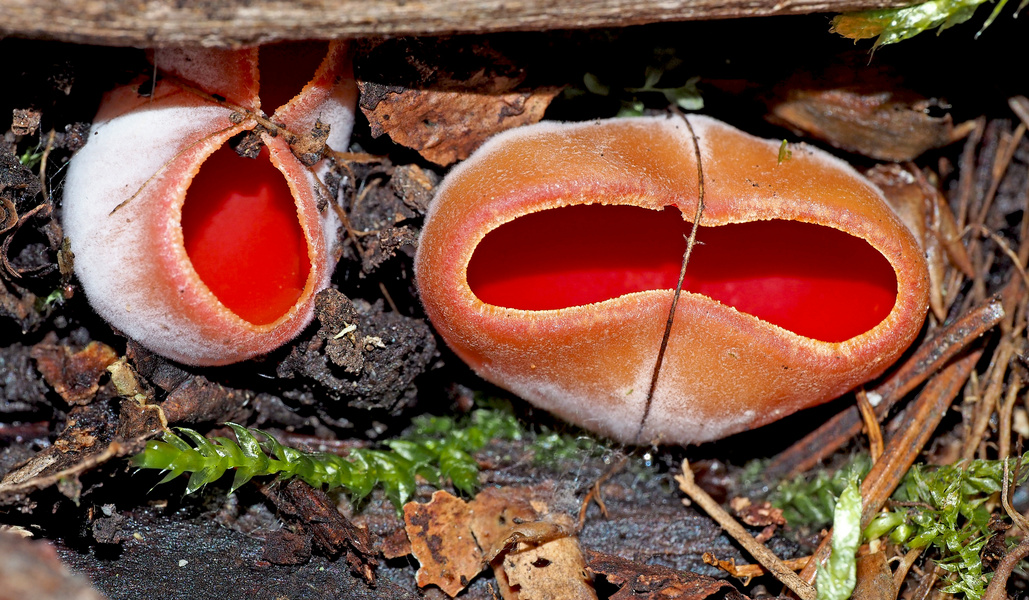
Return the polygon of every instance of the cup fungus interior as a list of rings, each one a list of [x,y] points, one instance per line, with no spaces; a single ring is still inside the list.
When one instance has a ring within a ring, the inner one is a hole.
[[[272,323],[281,317],[297,302],[305,287],[311,267],[306,241],[292,194],[283,176],[270,162],[266,148],[256,160],[239,157],[228,145],[223,145],[206,160],[188,188],[182,211],[181,224],[186,252],[196,273],[223,305],[243,319],[257,325]]]
[[[259,93],[262,109],[269,115],[298,95],[313,77],[328,51],[328,42],[305,41],[303,42],[285,42],[261,46],[258,55],[260,75],[260,83]]]
[[[771,220],[700,228],[686,273],[683,290],[700,294],[798,334],[826,342],[840,342],[870,330],[890,313],[898,297],[896,276],[888,260],[864,240],[829,227],[784,220]],[[661,211],[622,205],[577,205],[541,211],[517,218],[488,233],[474,251],[466,273],[472,292],[486,304],[525,310],[550,310],[585,305],[640,291],[675,288],[690,226],[673,206]]]

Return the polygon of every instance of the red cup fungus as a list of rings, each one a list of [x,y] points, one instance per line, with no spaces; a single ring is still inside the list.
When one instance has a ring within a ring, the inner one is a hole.
[[[902,354],[921,329],[927,307],[928,271],[918,244],[873,185],[842,161],[807,145],[794,145],[791,158],[779,162],[779,142],[759,139],[708,117],[688,116],[698,139],[704,177],[705,207],[652,396],[650,388],[699,194],[697,160],[690,131],[682,117],[622,119],[576,124],[538,124],[497,135],[446,177],[429,209],[416,260],[417,285],[428,316],[451,348],[481,376],[580,426],[629,443],[699,443],[753,428],[838,396],[881,373]]]
[[[89,140],[70,163],[64,198],[64,229],[75,257],[75,270],[93,308],[114,327],[159,354],[190,365],[230,364],[270,351],[298,334],[313,317],[314,295],[327,286],[338,255],[338,219],[322,180],[329,166],[317,156],[300,161],[290,143],[320,137],[330,148],[346,149],[353,123],[357,95],[345,43],[288,44],[237,50],[197,49],[158,49],[152,57],[162,76],[155,84],[142,80],[107,93],[91,129]],[[229,143],[248,133],[260,141],[256,159],[240,157]]]

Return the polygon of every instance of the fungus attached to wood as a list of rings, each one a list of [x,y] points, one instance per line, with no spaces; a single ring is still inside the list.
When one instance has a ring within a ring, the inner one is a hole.
[[[779,142],[758,139],[707,117],[689,116],[698,140],[704,175],[705,207],[653,392],[651,384],[699,194],[696,150],[683,118],[620,119],[581,124],[541,124],[496,136],[445,179],[429,211],[416,260],[418,287],[428,315],[453,350],[485,378],[574,423],[627,442],[695,443],[720,438],[829,400],[882,373],[905,350],[921,328],[927,305],[927,270],[915,240],[872,185],[846,164],[804,144],[794,147],[791,160],[778,162]]]
[[[175,49],[155,51],[153,59],[163,76],[154,84],[143,80],[107,93],[93,125],[87,145],[71,160],[64,199],[64,227],[74,253],[76,272],[92,305],[113,326],[161,355],[189,364],[212,365],[232,363],[270,351],[296,335],[312,319],[314,295],[328,284],[338,253],[338,221],[322,179],[329,166],[309,153],[321,143],[345,149],[352,129],[356,94],[345,43],[303,43],[237,50]],[[236,145],[251,150],[247,159],[237,154]]]

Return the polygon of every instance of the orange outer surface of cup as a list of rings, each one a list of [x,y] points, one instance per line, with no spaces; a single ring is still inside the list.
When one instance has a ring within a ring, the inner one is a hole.
[[[670,289],[635,292],[597,303],[554,310],[526,311],[487,304],[476,298],[467,281],[467,268],[477,245],[487,233],[520,216],[547,209],[580,204],[623,204],[659,210],[673,205],[692,221],[698,197],[698,172],[692,138],[682,117],[633,118],[571,124],[540,124],[497,135],[447,176],[429,210],[416,259],[417,285],[428,316],[450,347],[482,377],[573,423],[624,442],[699,443],[754,428],[838,396],[880,374],[902,354],[919,332],[928,306],[928,269],[916,241],[872,185],[844,162],[804,144],[792,145],[792,158],[779,162],[779,142],[759,139],[709,117],[689,115],[701,152],[705,192],[702,227],[771,219],[791,220],[828,226],[863,239],[884,256],[895,271],[898,297],[890,314],[874,328],[842,342],[831,343],[800,336],[699,294],[681,293],[652,404],[641,429],[647,397],[674,292]]]

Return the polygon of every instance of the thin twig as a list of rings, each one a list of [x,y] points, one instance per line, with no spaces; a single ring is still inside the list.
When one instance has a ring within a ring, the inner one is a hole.
[[[879,459],[883,452],[884,443],[881,429],[873,407],[868,399],[866,391],[862,388],[855,393],[857,404],[868,435],[870,454],[873,463]]]
[[[975,122],[975,128],[966,140],[959,163],[959,190],[958,211],[956,215],[958,227],[963,228],[967,221],[967,217],[972,195],[975,189],[976,180],[975,158],[977,150],[985,132],[986,124],[986,117],[979,117]]]
[[[1017,401],[1021,386],[1021,378],[1017,376],[1009,378],[1007,395],[999,413],[998,456],[1001,459],[1005,459],[1010,455],[1012,422],[1012,418],[1015,402]]]
[[[39,167],[39,177],[43,199],[47,206],[50,207],[50,200],[48,188],[46,181],[46,173],[49,155],[53,151],[55,135],[55,129],[49,131],[47,143],[41,156]]]
[[[622,455],[620,459],[599,477],[593,482],[588,493],[582,501],[578,517],[578,529],[581,531],[585,523],[588,508],[591,502],[596,502],[602,513],[605,517],[609,516],[599,487],[610,478],[621,470],[628,463],[628,455]]]
[[[963,440],[960,457],[964,460],[970,460],[974,458],[984,437],[992,416],[998,405],[999,400],[1003,392],[1008,366],[1015,353],[1015,347],[1010,336],[1002,337],[994,354],[986,389],[977,405],[971,424],[966,430],[968,436]]]
[[[696,209],[686,248],[684,253],[678,280],[674,293],[657,358],[654,368],[643,412],[635,438],[636,442],[640,443],[640,439],[651,408],[665,354],[668,344],[677,306],[684,282],[686,269],[693,249],[695,245],[697,231],[700,225],[705,204],[705,193],[703,169],[701,155],[698,138],[688,118],[683,113],[677,113],[684,122],[690,134],[694,148],[697,166],[698,188],[698,197]]]
[[[701,506],[731,537],[739,543],[762,565],[780,581],[803,600],[815,600],[816,596],[815,588],[801,579],[794,571],[764,545],[759,542],[712,498],[696,484],[688,463],[684,460],[682,466],[682,474],[675,477],[681,490],[694,502]]]
[[[926,546],[909,550],[901,559],[899,564],[893,575],[894,582],[893,587],[894,593],[892,597],[897,597],[898,593],[915,561],[920,557]]]
[[[996,243],[1004,254],[1008,256],[1012,261],[1016,269],[1021,276],[1023,281],[1026,285],[1026,289],[1029,289],[1029,275],[1026,270],[1019,257],[1010,247],[1003,238],[983,225],[979,225],[977,229],[981,235],[988,237]]]
[[[1017,565],[1029,555],[1029,536],[1026,536],[1002,558],[994,571],[993,576],[983,595],[981,600],[1007,600],[1007,582],[1011,574]]]
[[[731,576],[743,580],[744,585],[749,585],[749,580],[753,578],[763,576],[770,573],[765,567],[759,564],[748,564],[736,565],[735,559],[725,560],[718,559],[713,553],[705,552],[702,556],[703,563],[714,566],[724,571]],[[783,560],[783,564],[794,571],[800,571],[806,566],[810,559],[808,556],[798,558]]]

